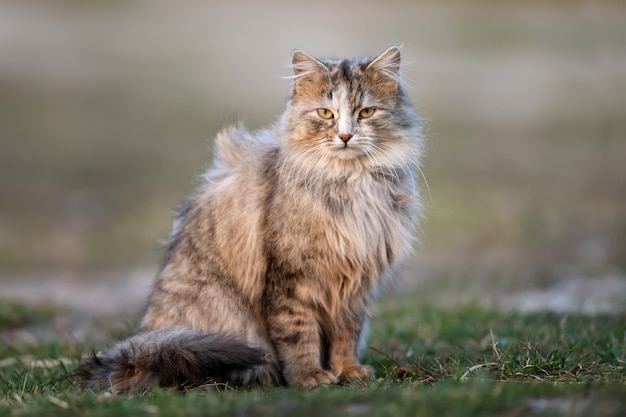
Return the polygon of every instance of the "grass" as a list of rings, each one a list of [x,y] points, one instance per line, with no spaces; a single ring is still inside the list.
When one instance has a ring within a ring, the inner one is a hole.
[[[15,300],[3,299],[0,305],[0,329],[15,328],[49,321],[59,310],[50,306],[43,305],[33,308],[25,304]]]
[[[225,386],[196,389],[183,394],[162,390],[129,398],[81,388],[77,379],[65,378],[72,373],[75,358],[90,352],[90,344],[55,340],[27,346],[6,346],[0,357],[0,415],[72,416],[137,415],[208,415],[225,416],[296,415],[300,417],[325,415],[418,415],[422,416],[553,415],[618,416],[626,412],[623,397],[626,393],[626,318],[622,315],[562,315],[550,313],[531,313],[505,312],[473,306],[443,307],[432,305],[417,305],[407,298],[400,303],[383,302],[374,318],[370,343],[363,360],[376,368],[378,379],[364,387],[357,384],[328,387],[309,392],[286,388],[236,388]],[[30,322],[29,315],[39,315],[38,311],[24,308],[22,323]]]
[[[76,380],[66,379],[79,357],[133,331],[126,319],[93,322],[83,317],[94,336],[48,338],[68,311],[0,299],[0,415],[324,415],[516,416],[525,415],[625,415],[625,316],[503,312],[469,305],[450,307],[423,303],[441,293],[456,299],[478,292],[491,295],[544,286],[570,277],[594,279],[626,271],[626,170],[622,167],[626,146],[626,72],[623,65],[625,32],[624,8],[597,1],[576,6],[522,2],[499,8],[489,2],[467,8],[455,4],[419,7],[413,2],[389,2],[364,6],[355,20],[353,7],[333,5],[333,13],[325,15],[328,42],[302,25],[288,37],[276,3],[262,4],[268,15],[240,14],[234,2],[230,7],[241,23],[234,25],[210,3],[193,10],[179,5],[154,8],[152,1],[92,8],[70,1],[63,7],[21,8],[16,1],[6,10],[13,23],[3,64],[0,137],[5,137],[0,158],[0,294],[6,277],[31,279],[33,287],[55,287],[54,276],[71,280],[94,279],[91,270],[125,270],[158,263],[157,241],[168,235],[172,209],[193,189],[192,181],[210,161],[209,140],[220,126],[239,115],[252,126],[267,126],[281,110],[288,87],[283,66],[294,46],[330,55],[357,54],[355,44],[377,53],[379,46],[362,41],[371,38],[371,25],[361,23],[370,16],[377,24],[385,46],[404,41],[410,64],[405,67],[413,100],[429,121],[424,172],[430,186],[420,256],[411,262],[422,283],[421,296],[379,304],[364,360],[376,368],[379,379],[367,386],[330,387],[307,393],[285,388],[261,389],[210,388],[181,395],[162,391],[129,399],[81,389]],[[278,19],[257,36],[258,21],[271,22],[270,14]],[[311,17],[323,8],[311,3]],[[190,15],[203,17],[197,26]]]

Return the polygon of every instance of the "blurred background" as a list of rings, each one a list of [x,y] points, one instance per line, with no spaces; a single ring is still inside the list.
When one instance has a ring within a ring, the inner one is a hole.
[[[378,54],[391,45],[403,44],[404,74],[415,106],[427,120],[427,150],[423,165],[426,214],[416,254],[399,273],[415,302],[476,302],[505,307],[597,310],[626,310],[626,8],[621,1],[415,1],[401,0],[345,2],[241,1],[144,0],[103,2],[3,0],[0,9],[0,297],[15,297],[37,302],[50,301],[93,312],[139,311],[160,257],[159,243],[169,234],[173,209],[193,190],[196,177],[209,165],[211,140],[222,125],[241,119],[250,129],[268,126],[281,112],[290,90],[288,61],[292,49],[299,48],[319,57],[349,57]]]

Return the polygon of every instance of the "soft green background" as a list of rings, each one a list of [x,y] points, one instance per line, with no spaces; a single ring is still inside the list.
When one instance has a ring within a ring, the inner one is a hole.
[[[7,0],[0,7],[0,292],[41,299],[63,284],[68,288],[113,287],[138,273],[148,282],[159,258],[159,242],[168,235],[174,207],[192,190],[195,179],[210,162],[210,141],[222,124],[242,120],[253,129],[271,124],[280,112],[289,93],[289,54],[294,47],[322,57],[374,55],[395,44],[403,44],[405,78],[415,105],[427,119],[427,149],[423,169],[430,190],[424,189],[426,212],[420,246],[401,274],[426,297],[430,294],[501,300],[498,294],[583,281],[625,286],[626,251],[626,9],[620,1],[514,1],[453,2],[420,1],[300,2],[182,1],[148,0],[95,2]],[[100,302],[115,303],[104,291]],[[14,292],[15,284],[34,286]]]

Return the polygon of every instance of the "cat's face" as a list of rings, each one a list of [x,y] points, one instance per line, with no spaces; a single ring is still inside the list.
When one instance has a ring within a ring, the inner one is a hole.
[[[294,75],[293,93],[287,114],[288,123],[292,131],[289,146],[304,157],[321,164],[327,161],[362,161],[378,165],[393,165],[407,154],[405,137],[412,136],[417,122],[408,102],[402,91],[399,78],[400,52],[395,46],[373,60],[320,61],[300,51],[293,52],[292,60]]]

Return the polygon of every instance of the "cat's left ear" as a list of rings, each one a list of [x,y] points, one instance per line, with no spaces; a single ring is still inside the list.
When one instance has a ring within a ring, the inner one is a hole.
[[[388,78],[398,83],[400,79],[400,73],[399,73],[401,61],[401,53],[399,47],[393,46],[388,49],[371,62],[367,67],[366,71],[370,71]]]

